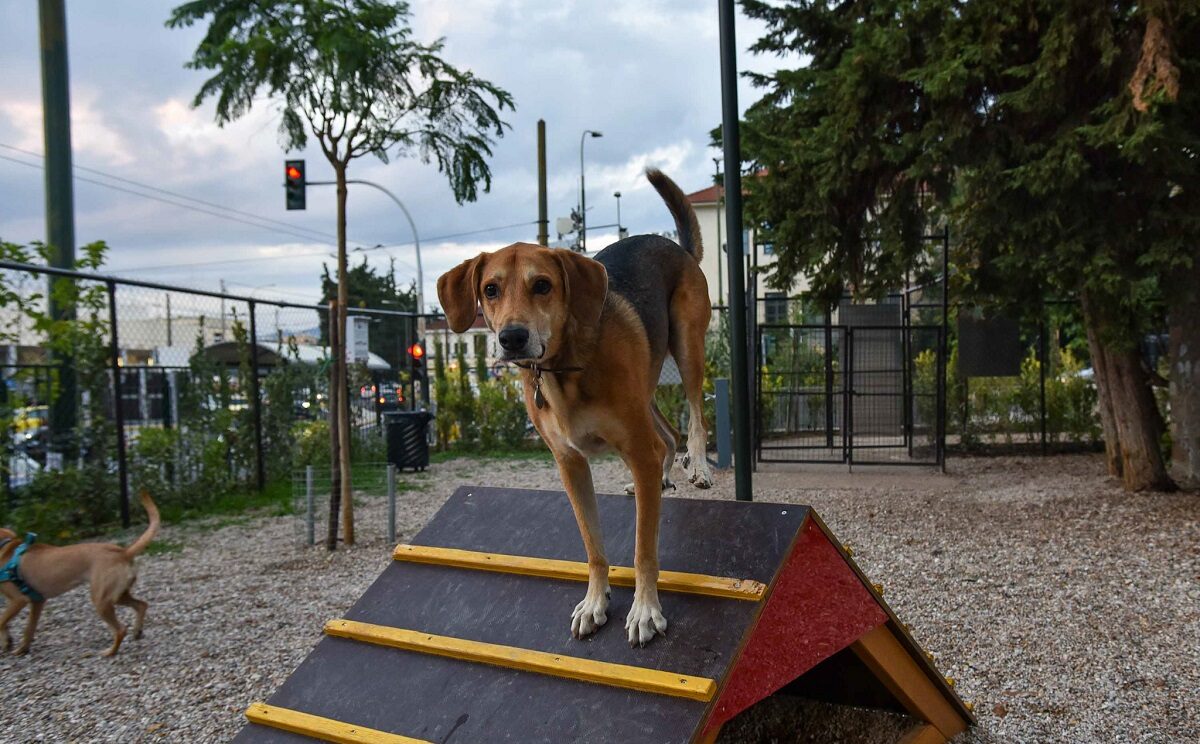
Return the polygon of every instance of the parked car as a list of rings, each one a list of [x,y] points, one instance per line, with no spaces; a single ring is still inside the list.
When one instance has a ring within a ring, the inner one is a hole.
[[[383,412],[402,410],[406,399],[404,393],[402,386],[393,382],[382,382],[377,387],[377,394],[376,401],[378,411]]]

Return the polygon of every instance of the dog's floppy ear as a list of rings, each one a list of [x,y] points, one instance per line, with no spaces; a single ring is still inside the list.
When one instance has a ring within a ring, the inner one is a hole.
[[[474,258],[466,261],[442,275],[438,280],[437,291],[440,302],[445,312],[449,326],[456,333],[463,333],[476,321],[478,303],[477,292],[480,275],[486,254],[481,254]]]
[[[562,268],[569,311],[579,325],[586,327],[593,327],[597,325],[602,312],[608,288],[608,278],[606,269],[601,263],[578,253],[564,249],[556,249],[554,253]]]

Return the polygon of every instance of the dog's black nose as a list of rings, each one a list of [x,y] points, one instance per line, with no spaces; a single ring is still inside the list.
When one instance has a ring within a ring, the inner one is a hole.
[[[519,327],[509,327],[500,331],[498,335],[499,343],[504,350],[512,352],[519,351],[525,348],[528,342],[529,337],[529,333],[527,329]]]

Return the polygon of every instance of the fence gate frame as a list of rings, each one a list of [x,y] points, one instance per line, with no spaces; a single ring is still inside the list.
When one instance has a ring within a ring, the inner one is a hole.
[[[945,329],[943,325],[847,325],[828,322],[821,324],[760,324],[755,330],[755,394],[754,426],[756,463],[826,464],[945,467],[946,369]],[[820,338],[819,344],[804,343],[809,352],[819,347],[821,385],[795,384],[795,379],[806,372],[792,359],[790,369],[770,369],[767,358],[767,337],[782,331],[792,337],[797,334]],[[820,416],[824,421],[823,428],[788,427],[783,440],[771,438],[772,399],[781,395],[789,399],[815,397],[825,400]],[[878,336],[885,335],[884,345],[896,344],[900,368],[854,369],[860,355],[856,349],[856,335],[864,353],[868,344],[879,344]],[[921,346],[935,354],[933,390],[916,391],[914,335],[927,342]],[[882,399],[885,414],[889,398],[900,403],[895,421],[880,421],[880,405],[869,402]],[[923,398],[933,404],[933,420],[917,423],[917,400]],[[768,390],[763,378],[780,372],[787,381],[782,390]],[[893,375],[882,384],[871,384],[864,375]],[[916,444],[919,427],[932,439],[924,447]],[[801,457],[782,457],[781,452],[812,453]],[[807,443],[800,439],[807,433],[813,435]],[[887,433],[877,431],[881,424]],[[885,337],[895,333],[896,339]]]

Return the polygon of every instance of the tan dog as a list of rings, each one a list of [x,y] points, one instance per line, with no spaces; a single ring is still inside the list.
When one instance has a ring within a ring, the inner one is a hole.
[[[572,252],[519,243],[466,261],[438,279],[438,294],[452,330],[462,333],[474,322],[480,304],[488,327],[496,333],[506,360],[524,368],[525,401],[531,420],[554,454],[588,554],[589,580],[586,596],[574,609],[570,630],[577,639],[593,633],[606,622],[609,597],[608,570],[588,457],[615,450],[632,472],[636,502],[635,593],[626,624],[630,644],[643,645],[667,629],[657,591],[659,504],[677,450],[676,432],[659,411],[653,397],[665,356],[670,353],[679,367],[690,408],[688,455],[689,481],[703,489],[713,484],[706,460],[706,434],[702,411],[705,336],[711,313],[707,284],[699,265],[703,250],[695,214],[681,190],[659,171],[646,174],[673,213],[681,243],[657,236],[633,236],[611,245],[592,258]]]
[[[20,655],[28,652],[45,602],[84,583],[89,583],[92,601],[99,616],[112,629],[113,643],[103,656],[114,656],[127,633],[116,616],[115,604],[134,608],[136,615],[132,637],[140,639],[148,603],[132,596],[130,590],[137,577],[133,559],[147,548],[157,533],[160,523],[159,512],[149,494],[142,492],[139,498],[149,517],[149,526],[136,541],[127,547],[109,543],[84,543],[59,547],[36,542],[29,546],[19,562],[19,578],[42,597],[39,601],[32,600],[12,581],[0,582],[0,590],[7,596],[8,604],[0,618],[0,645],[5,651],[12,646],[7,624],[28,604],[30,611],[22,642],[13,653]],[[0,527],[0,566],[5,565],[23,541],[12,531]]]

